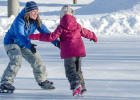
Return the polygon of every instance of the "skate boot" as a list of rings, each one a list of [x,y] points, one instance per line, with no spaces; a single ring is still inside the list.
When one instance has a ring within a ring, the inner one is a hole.
[[[86,89],[82,89],[80,93],[79,92],[79,96],[85,96],[83,95],[84,93],[84,92],[88,91]]]
[[[1,84],[0,87],[0,93],[13,93],[13,92],[15,89],[15,87],[10,84]]]
[[[79,94],[80,94],[82,90],[82,86],[80,85],[78,85],[74,88],[73,93],[74,98],[75,97],[79,96]]]
[[[54,85],[53,82],[46,80],[46,81],[39,83],[38,82],[39,86],[41,86],[42,89],[54,89],[56,88],[52,85]]]

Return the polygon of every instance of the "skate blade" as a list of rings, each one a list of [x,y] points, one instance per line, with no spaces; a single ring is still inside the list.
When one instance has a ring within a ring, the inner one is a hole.
[[[84,95],[78,94],[79,93],[76,94],[72,97],[77,98],[84,97]]]
[[[11,90],[0,90],[0,93],[13,93],[13,91]]]
[[[73,97],[75,98],[79,96],[79,94],[77,92]]]
[[[54,87],[50,87],[52,88],[48,87],[50,88],[41,88],[44,90],[52,90],[56,88]]]
[[[84,95],[83,94],[79,94],[79,97],[84,97]]]

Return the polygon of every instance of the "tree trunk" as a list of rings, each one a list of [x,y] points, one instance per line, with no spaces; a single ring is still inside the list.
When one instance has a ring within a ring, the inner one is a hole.
[[[77,4],[77,0],[73,0],[73,4]]]
[[[19,0],[8,0],[8,17],[11,17],[9,16],[14,15],[16,17],[18,15],[19,11]]]

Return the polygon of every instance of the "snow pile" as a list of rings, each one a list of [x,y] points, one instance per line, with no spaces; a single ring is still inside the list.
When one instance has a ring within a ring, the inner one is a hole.
[[[84,27],[93,31],[97,34],[112,35],[140,35],[139,27],[140,25],[140,0],[92,0],[94,1],[89,4],[85,5],[74,5],[69,2],[71,1],[68,1],[72,8],[76,10],[76,14],[75,17],[76,17],[78,22]],[[59,18],[59,11],[64,3],[60,4],[50,4],[46,3],[49,2],[44,0],[41,2],[37,1],[35,2],[39,3],[39,10],[41,17],[43,23],[47,26],[50,31],[54,31],[54,30],[59,23],[60,19]],[[6,9],[6,5],[3,6],[5,7],[0,7],[1,8],[3,9],[1,14],[0,15],[5,17],[0,17],[0,36],[3,36],[7,30],[8,30],[14,19],[13,17],[8,18],[6,17],[6,13],[4,9]],[[24,3],[22,2],[23,3],[20,2],[22,6],[21,9],[24,7]],[[47,4],[46,5],[46,6],[43,5]]]
[[[16,17],[12,16],[9,18],[5,17],[7,18],[0,18],[0,36],[3,36],[11,26],[12,23],[15,18]]]
[[[140,21],[140,14],[127,14],[116,13],[112,14],[108,14],[101,16],[103,17],[94,16],[93,18],[89,19],[78,19],[78,22],[82,24],[82,26],[91,30],[97,33],[98,34],[106,34],[117,35],[115,34],[119,35],[123,34],[123,35],[127,34],[132,35],[140,35],[140,29],[139,31]]]
[[[140,34],[139,28],[140,24],[140,0],[104,0],[94,0],[93,2],[88,5],[76,10],[76,14],[81,16],[81,15],[85,14],[89,16],[93,16],[92,18],[84,20],[80,20],[79,18],[79,22],[81,22],[83,26],[90,29],[98,34],[112,34],[112,35],[116,34],[120,35],[121,34],[138,35]]]
[[[110,13],[117,12],[121,10],[126,10],[131,9],[137,4],[140,2],[140,0],[94,0],[93,2],[81,8],[76,10],[78,15],[90,15],[97,14]]]

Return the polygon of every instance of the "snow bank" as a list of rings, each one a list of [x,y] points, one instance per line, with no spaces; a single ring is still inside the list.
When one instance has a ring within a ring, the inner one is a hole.
[[[12,23],[15,18],[16,17],[12,16],[9,18],[5,17],[7,18],[3,17],[5,18],[0,18],[0,36],[3,36],[11,26]]]
[[[96,16],[92,16],[94,17],[90,19],[78,19],[78,21],[82,26],[91,30],[97,33],[97,34],[101,34],[116,35],[123,35],[121,34],[126,35],[124,34],[131,35],[140,35],[140,29],[139,31],[140,21],[140,14],[127,14],[116,13],[112,14],[107,14],[100,17]]]
[[[82,23],[83,27],[89,28],[90,29],[98,34],[117,34],[119,35],[124,34],[135,35],[139,35],[140,33],[139,29],[140,23],[140,0],[94,0],[93,2],[88,5],[85,6],[81,8],[76,10],[76,15],[78,15],[80,16],[84,14],[90,16],[92,16],[92,18],[84,20],[82,19],[77,20]]]
[[[87,5],[83,7],[76,10],[77,13],[75,14],[82,15],[90,15],[97,14],[110,13],[117,12],[121,10],[124,10],[131,9],[137,4],[140,2],[140,0],[94,0],[94,1]]]
[[[140,29],[139,31],[140,21],[140,0],[94,0],[94,1],[87,5],[81,5],[80,4],[81,8],[76,10],[76,14],[75,17],[76,17],[78,22],[84,27],[93,31],[97,34],[110,35],[140,35]],[[39,10],[43,13],[41,13],[41,18],[43,23],[47,26],[50,31],[54,31],[54,30],[59,23],[59,14],[53,15],[47,15],[46,13],[50,12],[51,7],[50,9],[51,4],[46,4],[50,7],[45,6],[41,6],[41,3],[40,6],[44,8]],[[0,17],[0,36],[3,36],[5,33],[10,27],[14,19],[14,17],[6,18],[8,17]],[[61,9],[62,6],[58,5],[55,6],[57,7],[52,7],[54,12],[58,13],[58,9]],[[74,5],[70,4],[72,8],[79,7],[79,5]],[[4,16],[5,12],[1,12],[0,16]],[[43,1],[44,3],[44,4],[48,1]]]

